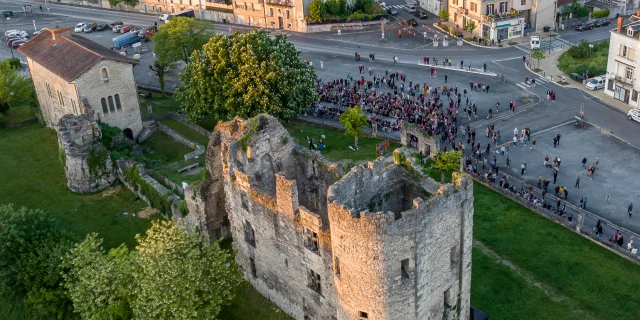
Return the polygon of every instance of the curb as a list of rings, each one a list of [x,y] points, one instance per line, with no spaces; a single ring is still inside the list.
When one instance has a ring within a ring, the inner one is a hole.
[[[470,70],[463,68],[452,67],[433,65],[426,65],[420,62],[416,65],[420,66],[429,67],[433,67],[437,69],[447,70],[454,71],[469,73],[475,74],[482,75],[497,77],[497,73],[489,72],[485,72],[479,69],[475,68],[471,70]]]
[[[461,40],[469,45],[480,48],[491,49],[502,49],[509,48],[505,46],[501,47],[483,46],[475,44],[466,40],[463,37]],[[450,33],[437,26],[437,22],[433,24],[434,28],[435,28],[439,30],[443,33],[447,35],[450,35]]]

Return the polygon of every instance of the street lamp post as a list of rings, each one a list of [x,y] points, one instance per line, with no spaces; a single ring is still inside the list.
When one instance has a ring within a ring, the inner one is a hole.
[[[2,18],[4,32],[6,35],[6,26],[5,22],[6,20],[10,20],[10,18],[8,17],[3,17],[3,20]],[[15,58],[13,51],[12,45],[9,45],[9,47],[11,51],[12,58]]]

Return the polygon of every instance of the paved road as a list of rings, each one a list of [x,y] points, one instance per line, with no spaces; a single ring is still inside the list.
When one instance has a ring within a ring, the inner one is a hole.
[[[611,178],[600,187],[584,188],[581,192],[589,197],[598,213],[636,232],[640,231],[640,218],[628,220],[621,219],[619,213],[628,201],[640,203],[635,181],[640,181],[640,171],[627,169],[640,159],[639,144],[637,138],[640,133],[640,125],[628,121],[623,113],[608,107],[592,97],[574,88],[564,88],[527,71],[521,57],[528,52],[526,45],[500,49],[477,48],[466,44],[461,47],[436,47],[425,45],[419,39],[391,37],[386,44],[370,40],[373,36],[375,40],[380,30],[339,35],[331,34],[288,34],[289,39],[302,51],[301,56],[311,58],[317,68],[321,60],[326,68],[317,72],[322,79],[333,79],[346,76],[349,72],[357,73],[357,64],[363,64],[374,67],[378,74],[387,69],[405,72],[412,81],[436,85],[443,85],[443,73],[448,73],[450,84],[465,88],[470,80],[488,83],[492,87],[491,94],[476,94],[472,100],[478,103],[479,117],[471,120],[480,137],[488,124],[492,123],[507,137],[516,125],[518,128],[529,127],[535,132],[545,132],[549,135],[557,130],[571,138],[572,143],[563,146],[563,158],[570,162],[570,157],[609,158],[607,165],[611,170]],[[51,4],[51,15],[37,13],[34,17],[17,17],[7,22],[7,28],[33,30],[32,20],[36,20],[37,28],[56,25],[69,26],[85,21],[112,22],[118,20],[141,26],[150,26],[157,21],[156,16]],[[417,64],[424,56],[453,59],[454,66],[462,60],[478,69],[486,62],[489,70],[505,76],[506,84],[498,83],[497,77],[440,70],[438,79],[428,77],[426,67]],[[579,113],[580,105],[584,105],[585,118],[598,128],[593,129],[581,139],[580,131],[574,134],[572,126],[562,126]],[[551,50],[557,44],[567,44],[589,34],[594,40],[608,32],[602,28],[580,33],[566,31],[552,41]],[[146,67],[153,59],[150,54],[143,54],[140,66],[136,67],[136,80],[141,83],[155,84],[156,80]],[[511,114],[502,111],[489,120],[485,118],[487,109],[500,101],[504,111],[510,100],[519,100],[518,112]],[[611,209],[601,209],[595,199],[602,198],[602,188],[612,190]],[[108,47],[114,33],[106,32],[85,35]],[[14,0],[0,0],[0,9],[20,10],[20,3]],[[234,30],[248,30],[247,26],[215,25],[218,31],[227,33],[230,26]],[[537,163],[540,155],[516,155],[517,151],[513,151],[514,156]],[[546,90],[553,90],[558,94],[555,104],[546,100]],[[537,77],[538,85],[531,89],[524,81],[526,77]],[[5,58],[11,54],[5,46],[0,46],[0,58]],[[377,63],[369,64],[366,58],[369,53],[375,53]],[[571,191],[569,201],[575,202],[581,193]],[[175,70],[168,82],[169,87],[177,83]],[[353,56],[356,51],[360,52],[363,58],[361,62],[354,61]],[[535,179],[540,174],[532,170],[528,180]],[[395,65],[391,61],[395,55],[399,58],[399,64]],[[408,17],[408,13],[401,11],[399,17]],[[619,158],[609,156],[613,154],[625,154]],[[548,136],[540,136],[547,144]],[[573,174],[567,173],[566,179],[570,179]],[[569,187],[571,182],[562,181]],[[610,138],[616,142],[606,142]]]

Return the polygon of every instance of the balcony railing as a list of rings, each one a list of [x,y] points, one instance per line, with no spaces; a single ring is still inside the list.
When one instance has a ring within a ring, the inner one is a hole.
[[[634,81],[632,80],[634,79],[629,79],[625,76],[615,75],[611,75],[609,79],[611,80],[615,80],[616,82],[620,82],[633,86]]]
[[[294,5],[293,1],[289,0],[266,0],[267,3],[271,5],[278,6],[294,7]]]
[[[489,15],[483,15],[483,21],[489,23],[497,22],[502,21],[515,19],[524,17],[524,14],[520,13],[521,12],[516,12],[514,13],[507,13],[499,15],[495,14]]]

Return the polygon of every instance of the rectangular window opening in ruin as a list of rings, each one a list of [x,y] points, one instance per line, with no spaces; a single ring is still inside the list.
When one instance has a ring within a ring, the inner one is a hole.
[[[406,281],[407,281],[410,279],[409,274],[409,259],[405,259],[401,261],[401,278],[403,282]]]
[[[340,267],[340,262],[338,257],[335,257],[335,273],[336,277],[340,278],[341,274]]]
[[[242,208],[248,211],[249,210],[248,203],[248,198],[246,194],[242,193],[241,198]]]
[[[251,273],[253,278],[257,278],[257,271],[256,267],[255,260],[254,258],[250,258],[250,263]]]
[[[306,239],[305,244],[306,248],[313,252],[318,253],[319,253],[319,250],[318,237],[317,233],[307,228],[305,228]]]
[[[254,230],[251,225],[249,221],[245,221],[244,228],[244,233],[245,241],[249,244],[254,247],[256,246]]]
[[[450,256],[451,266],[452,268],[456,266],[459,258],[459,247],[457,244],[450,249]]]
[[[398,211],[395,211],[394,214],[394,219],[397,220],[401,219],[402,217],[402,212]]]
[[[321,282],[320,275],[310,269],[308,269],[308,287],[310,288],[314,291],[319,294],[321,294]]]
[[[358,316],[359,320],[368,319],[368,314],[367,312],[359,311],[358,312]]]
[[[450,288],[444,292],[444,309],[449,308],[451,307],[450,294]]]

